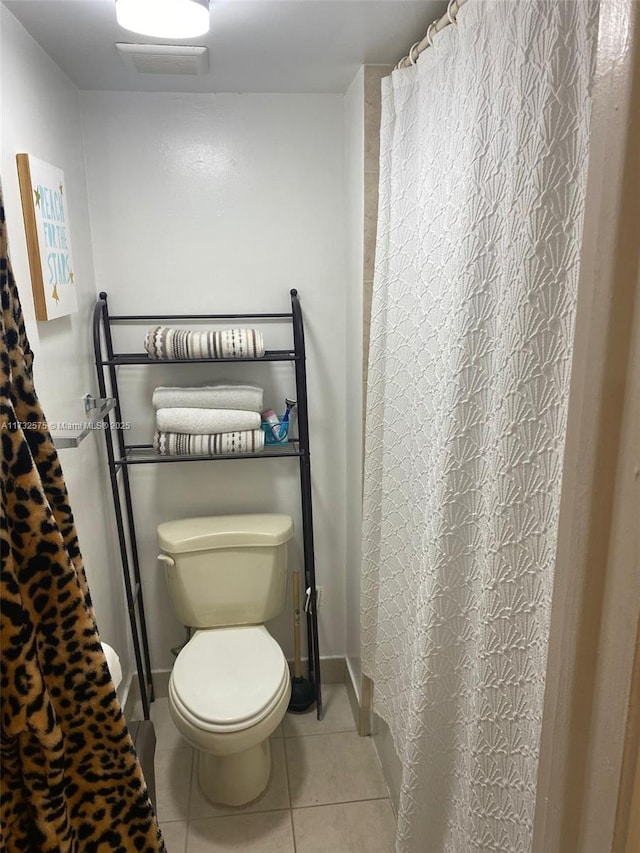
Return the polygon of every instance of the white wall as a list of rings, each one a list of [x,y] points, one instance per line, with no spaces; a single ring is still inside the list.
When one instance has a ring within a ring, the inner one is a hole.
[[[299,288],[306,334],[317,577],[326,592],[319,616],[321,656],[345,655],[345,400],[347,372],[361,368],[349,362],[345,351],[346,277],[343,98],[337,95],[195,95],[126,93],[81,93],[97,287],[108,292],[112,313],[286,311],[290,309],[289,288]],[[298,544],[293,557],[299,561],[300,523],[298,467],[296,460],[272,459],[136,466],[131,471],[153,666],[164,670],[172,664],[169,648],[182,640],[182,629],[173,616],[164,579],[157,561],[156,525],[163,520],[194,515],[256,511],[289,512],[294,518]],[[248,365],[172,367],[164,366],[133,368],[119,372],[126,406],[122,416],[134,422],[133,437],[150,442],[153,426],[149,397],[157,384],[187,384],[228,377],[265,384],[267,404],[282,410],[284,397],[294,395],[293,366]],[[288,655],[292,655],[291,616],[289,611],[269,626]],[[120,337],[120,346],[141,352],[146,323]],[[268,348],[280,346],[275,327],[265,330]]]
[[[34,372],[37,391],[48,420],[83,420],[82,395],[88,391],[96,392],[92,358],[89,321],[95,298],[95,287],[78,96],[75,88],[4,6],[0,6],[2,74],[2,136],[1,147],[2,179],[12,261],[22,303],[31,347],[35,353]],[[33,303],[15,157],[17,152],[29,153],[63,169],[65,176],[78,297],[78,311],[73,316],[46,322],[36,322]],[[102,435],[90,435],[79,448],[59,451],[77,527],[101,637],[118,651],[126,673],[128,668],[126,619],[120,568],[114,559],[112,513],[107,495],[108,481],[102,458]]]
[[[364,211],[364,86],[365,68],[361,67],[344,98],[346,140],[345,145],[347,208],[347,229],[349,237],[347,302],[346,313],[347,330],[346,341],[346,360],[349,365],[345,397],[347,462],[346,475],[346,530],[346,643],[347,659],[355,689],[359,692],[361,677],[360,644],[360,585],[362,482],[362,355],[363,274],[364,242],[363,233]]]

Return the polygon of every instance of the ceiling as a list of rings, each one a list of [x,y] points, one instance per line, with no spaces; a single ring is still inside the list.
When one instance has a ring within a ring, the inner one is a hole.
[[[209,74],[199,76],[140,74],[124,66],[115,47],[115,42],[146,43],[167,43],[167,39],[152,39],[130,33],[117,25],[114,0],[3,0],[8,9],[76,85],[83,90],[194,92],[265,92],[344,93],[362,64],[395,64],[426,31],[428,24],[446,11],[447,0],[211,0],[211,29],[208,35],[179,43],[209,47]]]

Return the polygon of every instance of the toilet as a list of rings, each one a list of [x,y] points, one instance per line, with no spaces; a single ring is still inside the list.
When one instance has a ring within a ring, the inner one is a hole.
[[[270,737],[284,717],[291,695],[290,671],[284,653],[263,624],[282,613],[286,602],[288,544],[294,530],[291,517],[277,514],[250,514],[191,518],[166,522],[158,525],[159,560],[164,564],[170,597],[178,620],[195,631],[176,659],[169,681],[169,710],[176,728],[199,753],[198,779],[203,794],[212,802],[237,807],[258,798],[268,784],[271,766]]]

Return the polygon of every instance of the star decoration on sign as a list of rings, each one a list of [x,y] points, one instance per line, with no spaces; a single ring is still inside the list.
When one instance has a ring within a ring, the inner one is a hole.
[[[73,284],[74,284],[74,272],[70,270],[69,275],[70,283]]]
[[[61,301],[60,300],[57,289],[57,284],[55,284],[53,289],[52,298],[57,302]]]
[[[60,194],[63,195],[63,187],[62,183],[60,183],[59,188]]]
[[[41,196],[38,188],[34,191],[35,199],[35,203],[38,208],[40,206],[40,202]]]

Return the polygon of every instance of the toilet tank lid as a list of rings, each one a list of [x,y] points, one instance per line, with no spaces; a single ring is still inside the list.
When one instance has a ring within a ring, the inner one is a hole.
[[[273,547],[284,543],[291,539],[293,532],[293,522],[290,516],[278,514],[247,514],[243,515],[212,516],[182,519],[161,523],[157,529],[159,546],[170,553],[182,553],[223,548],[262,546]]]

